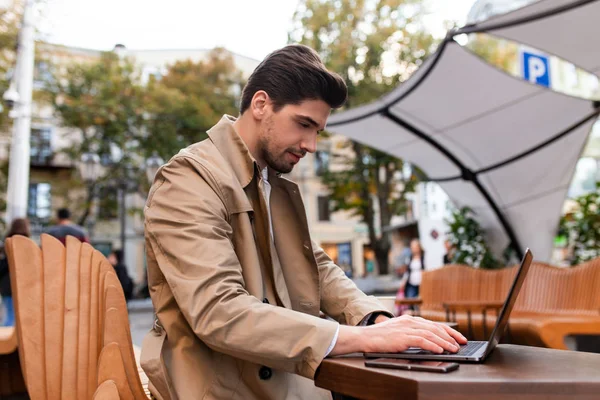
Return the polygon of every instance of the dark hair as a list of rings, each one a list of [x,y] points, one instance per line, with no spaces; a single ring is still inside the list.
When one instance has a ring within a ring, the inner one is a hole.
[[[66,208],[62,208],[57,211],[57,216],[59,220],[61,220],[70,219],[71,215],[71,212]]]
[[[117,250],[113,250],[112,253],[114,254],[117,261],[117,264],[121,264],[123,261],[123,250],[119,249],[115,249]]]
[[[295,44],[284,47],[269,54],[256,68],[250,76],[243,90],[240,108],[241,115],[250,107],[251,100],[257,91],[264,90],[274,103],[274,110],[278,111],[287,104],[298,104],[305,100],[323,100],[332,108],[339,108],[345,103],[347,96],[347,87],[342,77],[335,73],[327,70],[316,51],[304,45]]]
[[[11,237],[15,235],[22,235],[28,237],[30,236],[30,229],[29,220],[25,218],[15,218],[11,223],[10,227],[6,236],[7,238]]]

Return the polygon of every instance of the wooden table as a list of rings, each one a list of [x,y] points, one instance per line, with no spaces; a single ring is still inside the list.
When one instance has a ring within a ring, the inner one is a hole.
[[[482,317],[483,333],[484,337],[482,340],[488,340],[486,317],[488,310],[495,310],[497,318],[499,315],[500,310],[505,303],[502,301],[454,301],[442,303],[446,313],[446,321],[456,322],[456,311],[466,311],[467,315],[468,333],[468,340],[474,340],[471,316],[472,312],[482,312]]]
[[[470,399],[503,400],[557,400],[567,399],[588,400],[600,398],[600,354],[512,345],[499,345],[483,364],[472,364],[462,363],[458,370],[446,374],[438,373],[420,372],[364,367],[364,358],[329,358],[323,361],[317,373],[315,381],[317,386],[348,396],[361,399],[444,400],[466,400]]]

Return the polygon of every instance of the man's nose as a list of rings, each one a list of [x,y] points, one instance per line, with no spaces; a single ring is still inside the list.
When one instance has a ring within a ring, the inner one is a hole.
[[[307,151],[305,152],[313,153],[316,151],[317,141],[317,135],[316,133],[311,135],[307,138],[302,141],[300,145],[302,150]]]

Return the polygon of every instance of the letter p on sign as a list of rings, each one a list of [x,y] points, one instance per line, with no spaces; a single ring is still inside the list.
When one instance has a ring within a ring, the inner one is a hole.
[[[549,61],[548,57],[523,51],[522,53],[523,77],[527,81],[546,87],[550,87],[550,74]]]

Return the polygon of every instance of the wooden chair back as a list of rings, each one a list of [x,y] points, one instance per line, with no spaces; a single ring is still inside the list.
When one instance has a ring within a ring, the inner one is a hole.
[[[600,258],[574,267],[560,268],[537,262],[533,263],[514,307],[514,311],[531,312],[548,312],[561,311],[582,314],[599,315],[600,308]],[[428,309],[442,309],[443,302],[472,300],[479,301],[504,301],[516,273],[516,266],[495,270],[483,270],[461,265],[450,265],[436,270],[424,272],[420,292],[423,303],[422,307]]]
[[[113,268],[99,251],[73,237],[67,237],[66,246],[53,237],[43,234],[41,238],[41,248],[31,239],[21,236],[14,236],[8,239],[6,245],[13,295],[21,366],[29,395],[32,400],[85,399],[146,399],[139,378],[134,358],[124,295]]]

